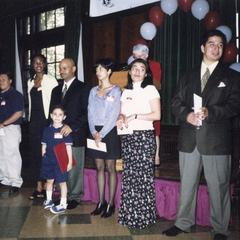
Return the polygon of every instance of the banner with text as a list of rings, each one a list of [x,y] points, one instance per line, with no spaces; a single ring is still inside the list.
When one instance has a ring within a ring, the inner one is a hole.
[[[92,17],[96,17],[109,14],[116,12],[133,8],[148,4],[155,2],[159,2],[159,0],[155,1],[157,0],[90,0],[90,9],[89,16]]]

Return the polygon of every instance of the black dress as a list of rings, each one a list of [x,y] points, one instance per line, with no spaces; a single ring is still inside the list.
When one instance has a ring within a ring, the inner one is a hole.
[[[44,127],[48,126],[47,125],[47,120],[44,114],[44,111],[42,97],[42,92],[39,88],[33,87],[30,92],[31,102],[31,115],[29,127],[29,135],[30,147],[32,166],[35,172],[34,176],[36,176],[36,181],[42,180],[40,178],[40,170],[42,157],[41,150],[41,141]]]

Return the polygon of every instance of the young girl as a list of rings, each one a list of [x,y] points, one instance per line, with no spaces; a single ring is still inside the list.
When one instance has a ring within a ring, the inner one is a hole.
[[[64,136],[60,134],[61,129],[63,126],[63,121],[66,117],[63,109],[61,106],[55,106],[52,110],[50,115],[52,120],[52,124],[48,127],[44,129],[42,141],[42,154],[43,158],[42,163],[41,174],[42,178],[47,180],[46,193],[46,199],[43,204],[45,209],[49,209],[53,213],[62,213],[66,210],[67,206],[67,186],[66,182],[68,177],[68,171],[70,171],[72,167],[72,140],[70,136]],[[54,152],[54,147],[58,144],[65,141],[68,158],[69,160],[66,172],[62,173],[61,171]],[[60,204],[55,207],[52,198],[53,186],[54,180],[59,183],[61,191],[61,197]]]

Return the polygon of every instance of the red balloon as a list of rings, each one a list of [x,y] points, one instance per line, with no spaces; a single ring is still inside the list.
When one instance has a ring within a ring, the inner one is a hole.
[[[225,47],[223,55],[223,61],[226,63],[232,63],[236,61],[236,57],[238,53],[238,49],[235,45],[234,43],[228,43]]]
[[[191,8],[193,1],[194,0],[178,0],[178,4],[180,9],[182,9],[184,12],[188,12]]]
[[[152,22],[155,26],[159,27],[163,23],[165,15],[163,11],[161,10],[160,6],[155,6],[151,8],[149,12],[149,18],[150,22]]]
[[[221,22],[220,18],[220,14],[216,11],[209,11],[206,15],[204,19],[204,23],[205,27],[207,30],[211,30],[215,29],[219,26]]]
[[[139,44],[148,45],[146,41],[147,40],[142,39],[144,38],[139,38],[134,40],[133,41],[133,45]]]

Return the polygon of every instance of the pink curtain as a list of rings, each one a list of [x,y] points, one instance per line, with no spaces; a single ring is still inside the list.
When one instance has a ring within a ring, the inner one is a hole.
[[[159,179],[155,179],[156,202],[156,206],[157,214],[161,217],[170,220],[174,220],[176,216],[178,206],[179,192],[180,184],[179,182],[163,180]],[[207,188],[204,184],[199,186],[197,201],[196,218],[196,224],[203,226],[210,226],[209,215],[209,200]],[[98,194],[97,183],[96,170],[92,169],[84,169],[84,192],[83,201],[90,201],[96,203],[98,202]],[[120,206],[121,188],[121,173],[118,173],[118,181],[115,200],[115,204],[117,208]],[[106,192],[105,190],[106,201],[108,198],[108,188],[106,183]],[[106,181],[107,179],[107,173],[106,175]]]

